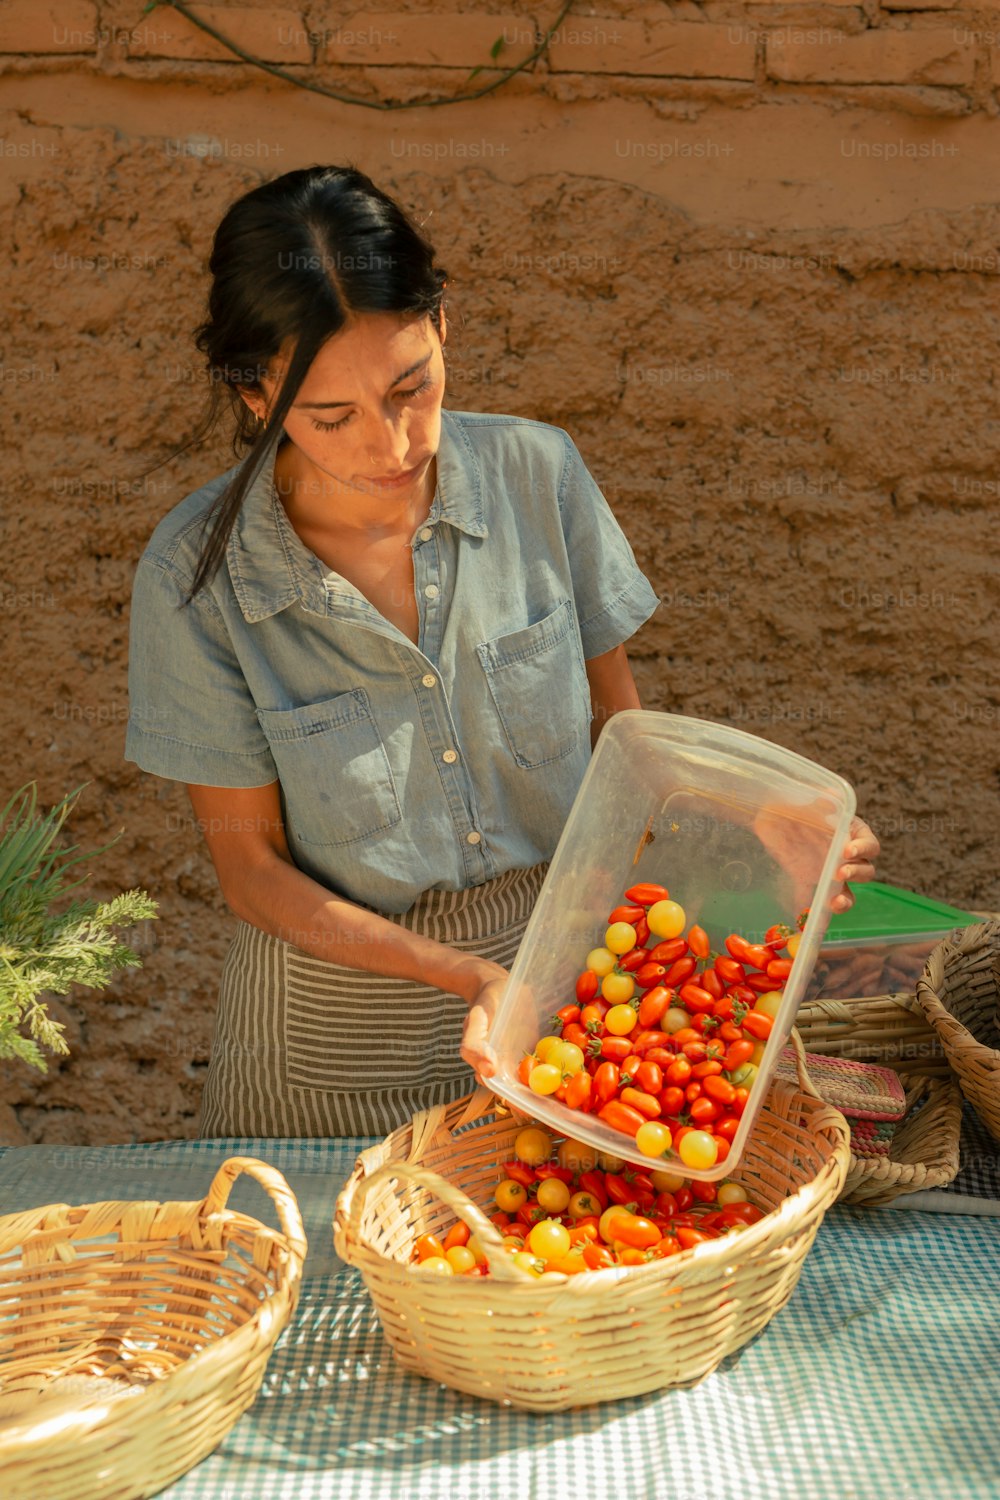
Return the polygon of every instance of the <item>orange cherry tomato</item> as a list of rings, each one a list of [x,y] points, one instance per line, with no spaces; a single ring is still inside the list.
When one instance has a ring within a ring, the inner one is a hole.
[[[623,1215],[616,1220],[613,1231],[614,1239],[627,1246],[638,1249],[648,1249],[658,1244],[662,1236],[661,1232],[650,1219],[639,1215]]]
[[[588,1108],[591,1101],[593,1089],[593,1078],[584,1069],[569,1079],[566,1089],[565,1102],[570,1109],[584,1110]]]
[[[735,1087],[727,1080],[720,1076],[705,1076],[702,1081],[703,1091],[706,1096],[730,1108],[735,1096]]]
[[[673,998],[673,992],[665,986],[657,985],[646,990],[639,1005],[638,1016],[640,1026],[651,1029],[657,1027],[668,1009]]]
[[[717,997],[713,995],[701,985],[689,980],[680,986],[679,997],[689,1011],[696,1012],[711,1013],[714,1009]]]
[[[613,1099],[617,1095],[619,1084],[619,1069],[616,1063],[608,1061],[603,1063],[598,1067],[593,1076],[593,1088],[596,1098],[604,1104]]]
[[[743,1019],[742,1024],[744,1031],[748,1032],[750,1036],[760,1040],[766,1040],[770,1035],[773,1028],[773,1017],[762,1012],[750,1011]]]
[[[460,1221],[453,1225],[449,1230],[442,1243],[445,1251],[456,1246],[465,1246],[472,1235],[468,1225]]]
[[[687,939],[690,950],[697,957],[703,959],[707,958],[711,950],[708,935],[704,928],[698,925],[693,925],[688,932]]]
[[[643,1060],[637,1069],[634,1076],[636,1086],[647,1094],[658,1095],[663,1088],[664,1084],[662,1068],[655,1062]]]
[[[788,978],[792,968],[792,959],[772,959],[767,966],[766,972],[769,977],[776,980],[784,980]]]
[[[652,1095],[634,1087],[626,1087],[621,1090],[620,1097],[621,1102],[646,1118],[651,1119],[659,1118],[661,1111],[658,1099]]]
[[[419,1262],[432,1256],[443,1257],[444,1253],[444,1247],[440,1239],[432,1233],[427,1233],[418,1237],[414,1244],[415,1255]]]
[[[637,1110],[630,1107],[618,1099],[611,1099],[601,1107],[598,1113],[599,1118],[613,1128],[634,1138],[646,1117]]]

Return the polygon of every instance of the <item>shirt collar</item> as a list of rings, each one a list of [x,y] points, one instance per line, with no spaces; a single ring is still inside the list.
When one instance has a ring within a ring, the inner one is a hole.
[[[245,497],[227,545],[226,556],[234,593],[246,621],[253,623],[270,617],[297,601],[312,612],[326,615],[329,611],[328,579],[336,576],[299,540],[276,493],[274,471],[279,439],[276,434],[259,473]],[[425,525],[443,521],[472,536],[487,538],[489,533],[484,520],[482,470],[466,429],[455,413],[443,408],[440,442],[437,454],[437,485]]]

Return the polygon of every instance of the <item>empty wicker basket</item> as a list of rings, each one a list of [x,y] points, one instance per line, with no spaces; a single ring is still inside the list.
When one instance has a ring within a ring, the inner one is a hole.
[[[281,1174],[251,1158],[232,1158],[219,1169],[204,1200],[196,1202],[107,1202],[74,1207],[54,1205],[0,1218],[0,1463],[3,1500],[136,1500],[156,1494],[212,1451],[256,1396],[270,1354],[296,1305],[306,1247],[298,1206]],[[283,1234],[226,1207],[231,1184],[242,1171],[256,1178],[276,1203]]]
[[[1000,935],[1000,919],[993,919],[967,928],[937,946],[930,955],[923,974],[917,982],[917,997],[927,1020],[934,1029],[964,1092],[991,1135],[1000,1141]]]
[[[900,1077],[906,1096],[906,1111],[893,1136],[888,1156],[873,1158],[852,1154],[841,1197],[844,1202],[872,1207],[883,1206],[902,1194],[946,1186],[959,1171],[962,1104],[960,1089],[940,1043],[913,995],[904,992],[899,994],[808,1002],[800,1008],[795,1022],[807,1051],[890,1066]]]
[[[770,1212],[752,1228],[638,1268],[617,1267],[539,1282],[511,1263],[492,1224],[476,1203],[488,1203],[519,1127],[487,1091],[422,1114],[361,1156],[337,1203],[334,1229],[337,1253],[360,1269],[396,1357],[408,1370],[475,1395],[536,1411],[556,1411],[697,1382],[758,1333],[789,1299],[823,1216],[840,1191],[850,1156],[844,1116],[822,1103],[801,1070],[799,1084],[773,1083],[746,1151],[733,1175],[744,1184],[752,1201]],[[473,1229],[489,1259],[491,1275],[480,1279],[428,1276],[410,1265],[410,1252],[417,1234],[445,1229],[458,1215]],[[472,1125],[486,1107],[497,1110],[495,1119]]]

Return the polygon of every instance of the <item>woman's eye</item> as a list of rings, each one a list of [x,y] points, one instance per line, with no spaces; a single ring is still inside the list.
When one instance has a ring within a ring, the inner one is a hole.
[[[411,399],[421,394],[433,384],[433,378],[427,373],[419,384],[412,389],[397,391],[396,396],[405,399]],[[314,429],[321,431],[332,431],[343,427],[350,419],[351,414],[349,412],[345,417],[334,422],[324,422],[313,418]]]

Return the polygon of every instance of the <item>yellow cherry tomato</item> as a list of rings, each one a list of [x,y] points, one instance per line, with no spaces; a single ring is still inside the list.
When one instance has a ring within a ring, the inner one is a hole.
[[[608,1000],[613,1006],[630,1000],[635,992],[635,982],[630,974],[612,974],[605,976],[601,983],[601,993],[604,999]]]
[[[605,935],[605,947],[615,955],[622,955],[630,951],[636,945],[636,930],[630,923],[622,921],[611,924],[607,929]]]
[[[574,1076],[583,1070],[585,1063],[585,1058],[582,1049],[574,1043],[561,1041],[557,1048],[552,1049],[547,1060],[560,1068],[564,1076]]]
[[[432,1256],[414,1264],[418,1271],[442,1275],[454,1275],[453,1267],[445,1257]]]
[[[691,1017],[687,1011],[677,1007],[670,1007],[666,1013],[663,1029],[672,1035],[677,1031],[690,1025]]]
[[[494,1191],[494,1200],[497,1206],[502,1212],[510,1214],[515,1213],[527,1200],[527,1190],[522,1184],[506,1178],[497,1184]]]
[[[766,1014],[772,1017],[776,1017],[784,998],[783,993],[779,991],[770,991],[759,995],[753,1008],[758,1012]]]
[[[636,1010],[632,1006],[625,1004],[615,1004],[605,1015],[604,1024],[608,1033],[613,1036],[626,1036],[636,1027],[638,1018]]]
[[[540,1038],[534,1050],[536,1058],[542,1063],[549,1063],[552,1059],[552,1052],[563,1043],[561,1037],[553,1034],[544,1036]]]
[[[544,1262],[538,1257],[525,1249],[515,1253],[512,1258],[514,1263],[534,1277],[540,1277],[544,1268]]]
[[[528,1234],[527,1245],[532,1253],[545,1261],[567,1254],[571,1247],[570,1232],[555,1219],[548,1218],[540,1221],[533,1225]]]
[[[592,950],[588,953],[585,963],[585,967],[602,977],[610,972],[614,967],[616,960],[616,955],[606,948],[600,947]]]
[[[635,1138],[637,1147],[643,1155],[651,1157],[663,1157],[672,1147],[672,1135],[668,1126],[659,1121],[647,1120],[638,1130]]]
[[[656,1170],[650,1173],[653,1185],[657,1192],[668,1192],[675,1193],[686,1184],[687,1180],[683,1175],[663,1170]]]
[[[753,1054],[751,1056],[750,1063],[756,1068],[758,1068],[763,1058],[767,1043],[762,1041],[758,1041],[755,1046]]]
[[[567,1184],[558,1178],[546,1178],[538,1184],[536,1195],[538,1205],[549,1215],[558,1215],[563,1213],[567,1208],[571,1200],[571,1190]]]
[[[445,1253],[445,1257],[450,1264],[454,1273],[459,1274],[466,1272],[476,1265],[475,1256],[468,1250],[467,1246],[459,1246],[455,1245],[448,1249]]]
[[[626,1165],[625,1159],[611,1153],[603,1152],[599,1152],[598,1157],[598,1162],[600,1166],[604,1171],[614,1173],[619,1173]]]
[[[677,937],[683,932],[687,924],[685,911],[679,903],[671,900],[661,900],[652,905],[647,912],[647,921],[650,933],[659,938],[665,940]]]
[[[791,935],[788,940],[786,946],[787,953],[790,958],[794,958],[796,956],[802,941],[802,932],[796,932]]]
[[[486,1264],[486,1257],[478,1240],[475,1236],[470,1236],[465,1247],[473,1254],[476,1264]]]
[[[717,1192],[717,1203],[723,1206],[735,1203],[748,1201],[748,1196],[744,1187],[736,1182],[727,1180],[720,1185]]]
[[[552,1152],[553,1142],[548,1133],[538,1127],[527,1127],[519,1132],[514,1142],[514,1153],[517,1159],[532,1167],[538,1166],[550,1159]]]
[[[562,1082],[562,1074],[560,1068],[554,1064],[546,1063],[539,1063],[530,1072],[528,1081],[530,1090],[545,1097],[554,1094]]]
[[[706,1169],[715,1165],[718,1155],[717,1145],[713,1136],[704,1131],[693,1130],[682,1136],[678,1148],[678,1152],[684,1164],[692,1169]]]

